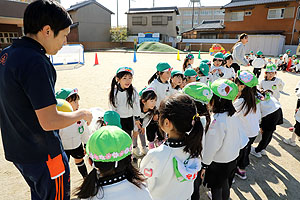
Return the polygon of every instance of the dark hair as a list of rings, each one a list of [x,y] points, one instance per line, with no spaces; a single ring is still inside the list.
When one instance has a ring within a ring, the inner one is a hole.
[[[68,27],[73,23],[71,18],[67,11],[58,3],[56,1],[48,0],[38,0],[28,5],[24,13],[24,34],[36,34],[43,29],[44,26],[49,25],[54,33],[54,37],[56,37],[60,31]]]
[[[157,99],[157,96],[155,92],[151,90],[147,91],[146,91],[142,93],[140,100],[140,107],[143,112],[144,104],[142,101],[148,102],[146,101],[151,100]],[[155,109],[151,109],[149,110],[151,114],[155,114],[154,113],[156,109],[154,108]]]
[[[182,74],[176,74],[172,77],[171,78],[170,82],[172,85],[172,79],[173,77],[177,77],[178,76],[179,78],[179,75],[182,79],[183,81],[184,75]],[[177,89],[177,91],[180,87],[180,85],[178,85],[173,89]]]
[[[212,107],[212,112],[215,113],[223,113],[228,112],[228,116],[232,116],[236,111],[233,105],[231,100],[226,100],[228,99],[221,98],[214,94],[210,102],[210,104]]]
[[[208,110],[207,105],[197,101],[195,101],[196,107],[197,107],[197,111],[200,116],[205,116],[206,118],[205,134],[206,133],[207,133],[211,120],[209,111]]]
[[[237,43],[241,42],[241,40],[248,37],[249,36],[245,33],[243,33],[239,36],[239,40],[236,42],[232,48],[232,52],[233,50],[237,44]]]
[[[159,112],[159,121],[162,122],[167,119],[173,124],[174,128],[181,138],[184,138],[186,146],[184,147],[184,151],[190,154],[191,157],[193,158],[201,156],[202,147],[203,127],[199,116],[197,116],[197,109],[194,101],[186,94],[177,93],[163,100],[160,105]],[[191,132],[188,134],[186,133]],[[194,124],[193,122],[194,119]]]
[[[257,58],[263,58],[263,56],[261,55],[256,55]]]
[[[245,116],[247,116],[251,111],[255,113],[256,113],[257,107],[256,108],[256,103],[255,92],[254,94],[253,89],[245,85],[245,86],[243,90],[241,91],[241,95],[238,97],[244,99],[244,101],[242,105],[241,110],[238,112],[242,111],[246,106],[246,108],[247,109],[244,115]],[[235,83],[238,85],[244,85],[237,77],[235,80]]]
[[[154,72],[156,73],[152,76],[151,77],[148,81],[148,84],[151,84],[152,81],[158,78],[160,78],[158,77],[164,73],[165,72],[161,72],[157,71],[158,72]]]
[[[188,58],[185,58],[183,65],[183,71],[185,71],[188,65],[187,64],[189,60]]]
[[[80,100],[80,96],[76,93],[77,94],[73,94],[67,98],[66,97],[66,101],[71,102],[73,102],[77,100]]]
[[[142,174],[132,165],[131,160],[131,156],[127,156],[127,157],[118,162],[118,164],[117,168],[113,167],[115,166],[115,162],[94,162],[94,164],[97,169],[94,168],[88,175],[84,180],[80,187],[79,187],[75,190],[76,194],[80,199],[85,198],[93,197],[93,196],[97,195],[100,187],[102,190],[101,199],[105,195],[101,186],[99,183],[102,177],[98,179],[97,176],[97,171],[98,169],[103,176],[103,178],[104,178],[108,176],[117,174],[126,172],[125,173],[127,180],[139,188],[143,185],[144,179]]]
[[[126,75],[132,75],[131,73],[126,71],[123,71],[118,73],[113,77],[111,85],[111,89],[109,93],[109,100],[110,104],[116,107],[115,100],[115,96],[117,95],[118,91],[120,88],[121,87],[117,81],[116,78],[120,79]],[[127,93],[127,102],[129,106],[133,108],[133,97],[134,89],[132,85],[132,84],[126,89],[125,89]],[[115,91],[116,88],[116,93]]]
[[[227,59],[228,61],[231,57],[232,61],[233,59],[232,55],[230,55],[226,57],[223,61],[222,65],[225,66],[227,65]],[[230,67],[230,66],[229,65],[229,67]]]

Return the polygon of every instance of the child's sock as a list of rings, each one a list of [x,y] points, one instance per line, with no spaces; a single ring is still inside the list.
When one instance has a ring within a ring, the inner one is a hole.
[[[86,166],[83,159],[80,163],[76,163],[76,165],[79,171],[83,178],[85,178],[87,175],[87,173],[88,175]]]
[[[291,139],[292,142],[295,142],[297,135],[293,132]]]

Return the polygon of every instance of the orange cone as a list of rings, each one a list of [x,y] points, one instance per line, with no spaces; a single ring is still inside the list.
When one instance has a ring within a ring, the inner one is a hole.
[[[93,65],[99,65],[97,54],[96,52],[95,54],[95,64]]]

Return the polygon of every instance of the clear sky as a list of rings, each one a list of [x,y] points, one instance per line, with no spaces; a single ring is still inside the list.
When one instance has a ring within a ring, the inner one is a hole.
[[[155,0],[155,7],[170,6],[184,7],[188,7],[189,5],[190,0]],[[97,0],[98,2],[116,14],[112,16],[112,26],[116,26],[117,22],[117,0]],[[126,25],[127,23],[127,17],[125,13],[126,12],[128,11],[129,5],[129,0],[119,0],[119,25]],[[152,7],[153,5],[153,0],[131,0],[131,8],[139,8]],[[230,0],[201,0],[201,6],[222,6],[232,1]],[[76,2],[81,2],[84,0],[61,0],[61,4],[66,8],[68,8],[72,5],[78,3]],[[197,5],[196,3],[195,6]]]

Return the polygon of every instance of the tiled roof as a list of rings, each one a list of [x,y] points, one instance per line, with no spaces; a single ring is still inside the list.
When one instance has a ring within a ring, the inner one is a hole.
[[[71,11],[79,9],[85,6],[89,5],[93,3],[97,5],[105,10],[111,14],[115,14],[114,13],[99,3],[95,0],[86,0],[88,1],[84,1],[71,6],[71,7],[67,9],[67,11]]]
[[[296,1],[294,0],[232,0],[231,2],[223,6],[223,8],[239,7],[242,6],[255,5],[262,4],[283,2]]]
[[[153,8],[130,8],[128,12],[125,14],[140,13],[146,13],[163,12],[173,12],[175,11],[177,15],[179,15],[179,11],[177,7],[155,7]]]
[[[187,30],[181,33],[183,33],[188,32],[194,30],[198,30],[203,31],[208,30],[223,29],[224,27],[222,20],[206,20],[208,21],[203,21],[199,26],[192,28],[194,29]]]

